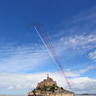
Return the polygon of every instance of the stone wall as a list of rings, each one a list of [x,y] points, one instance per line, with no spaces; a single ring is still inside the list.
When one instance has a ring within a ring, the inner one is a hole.
[[[71,94],[59,93],[48,93],[50,94],[46,93],[48,94],[43,94],[40,96],[75,96],[75,94]]]

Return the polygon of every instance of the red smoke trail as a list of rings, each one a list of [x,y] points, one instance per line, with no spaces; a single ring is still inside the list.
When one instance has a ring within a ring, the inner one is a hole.
[[[64,71],[62,66],[61,63],[60,63],[55,51],[49,38],[43,26],[44,25],[38,24],[34,24],[34,27],[38,30],[36,30],[40,37],[42,39],[45,46],[47,46],[47,47],[49,50],[51,54],[54,59],[54,60],[60,69],[62,74],[63,74],[63,75],[69,86],[70,89],[70,83],[67,78]],[[45,44],[46,44],[47,45],[45,45]]]

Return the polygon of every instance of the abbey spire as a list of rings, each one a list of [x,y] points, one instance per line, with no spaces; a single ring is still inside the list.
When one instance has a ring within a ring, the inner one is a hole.
[[[49,74],[47,72],[47,80],[49,78]]]

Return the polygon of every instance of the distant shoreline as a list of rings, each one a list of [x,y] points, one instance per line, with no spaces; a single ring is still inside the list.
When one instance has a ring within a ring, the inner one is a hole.
[[[75,94],[78,95],[96,95],[96,94]]]

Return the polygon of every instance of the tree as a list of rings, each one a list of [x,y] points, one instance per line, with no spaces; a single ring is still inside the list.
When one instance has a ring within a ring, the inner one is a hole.
[[[36,92],[35,88],[32,92],[35,94]]]

